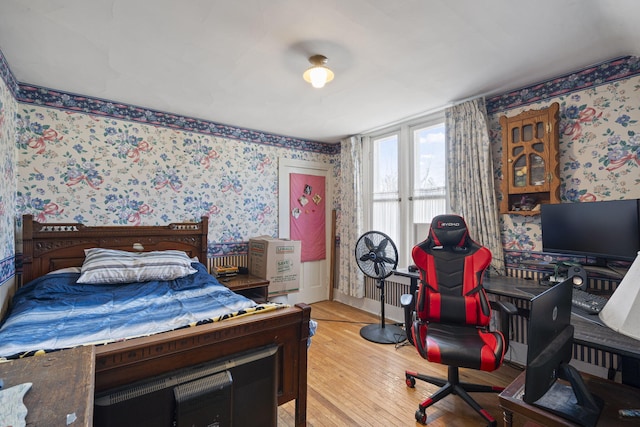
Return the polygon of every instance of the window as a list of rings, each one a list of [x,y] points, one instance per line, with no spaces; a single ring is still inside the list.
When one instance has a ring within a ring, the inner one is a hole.
[[[367,173],[370,185],[366,192],[370,197],[366,205],[365,221],[369,229],[383,232],[392,239],[398,248],[399,267],[405,267],[411,263],[411,249],[417,243],[425,239],[429,224],[434,216],[447,212],[446,187],[445,130],[442,116],[426,120],[400,125],[368,136],[368,142],[365,146],[371,159]]]

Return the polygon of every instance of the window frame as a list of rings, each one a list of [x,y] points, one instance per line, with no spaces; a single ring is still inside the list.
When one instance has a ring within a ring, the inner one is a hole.
[[[364,222],[365,230],[370,230],[372,226],[374,200],[373,196],[375,159],[374,154],[374,144],[376,140],[396,135],[398,139],[398,166],[399,226],[399,242],[395,242],[398,250],[398,268],[404,268],[413,263],[411,257],[411,249],[417,243],[415,233],[416,227],[413,216],[413,201],[415,168],[413,158],[415,147],[414,135],[416,130],[426,128],[445,123],[444,111],[438,112],[383,127],[363,134],[363,147],[364,161],[363,170],[364,176],[363,182]],[[450,212],[448,196],[449,187],[446,177],[448,172],[445,168],[445,212]],[[445,156],[447,149],[445,141]],[[403,224],[411,224],[404,227]]]

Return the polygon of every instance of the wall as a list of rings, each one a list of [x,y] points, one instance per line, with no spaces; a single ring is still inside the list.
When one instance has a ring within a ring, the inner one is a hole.
[[[127,105],[69,94],[45,88],[16,84],[13,96],[4,89],[2,101],[10,106],[8,114],[12,118],[4,129],[0,149],[8,152],[11,180],[4,180],[0,195],[9,207],[0,217],[11,234],[2,232],[3,249],[7,248],[8,265],[14,269],[14,219],[18,221],[17,239],[20,243],[20,217],[28,213],[45,222],[80,222],[90,225],[153,225],[197,220],[202,216],[209,216],[209,257],[246,257],[248,238],[258,235],[278,236],[278,159],[293,159],[328,164],[336,176],[339,172],[339,145],[321,143],[259,132]],[[13,78],[5,63],[5,80]]]
[[[560,77],[488,99],[489,129],[493,149],[496,184],[497,189],[501,189],[502,171],[502,131],[498,120],[502,116],[514,116],[523,111],[544,108],[555,102],[560,104],[559,123],[560,137],[559,148],[561,203],[584,202],[640,198],[640,57],[619,58]],[[585,263],[584,258],[542,253],[540,216],[501,215],[502,239],[505,251],[505,263],[510,274],[522,277],[539,277],[552,271],[556,261],[561,260]],[[574,362],[584,371],[603,376],[619,369],[620,360],[613,354],[574,344]],[[526,342],[526,321],[513,322],[511,360],[523,362],[526,353],[520,344]],[[589,287],[614,290],[618,281],[596,275],[590,275]]]
[[[542,83],[488,99],[490,137],[493,145],[496,188],[500,188],[502,175],[501,166],[502,141],[499,116],[514,116],[523,111],[544,108],[557,101],[560,106],[560,158],[561,202],[582,202],[640,198],[640,57],[627,57],[613,60]],[[554,256],[542,253],[540,222],[540,216],[501,215],[503,239],[506,266],[513,268],[528,268],[533,264],[554,261]]]
[[[80,222],[90,225],[152,225],[178,221],[198,220],[202,215],[210,218],[209,251],[211,257],[243,250],[236,245],[258,235],[278,235],[278,159],[289,158],[332,164],[336,158],[331,154],[251,142],[111,118],[44,107],[20,104],[17,115],[18,158],[17,209],[19,215],[30,213],[45,222]]]
[[[500,116],[515,116],[525,110],[545,108],[554,102],[560,103],[560,169],[562,202],[585,202],[589,201],[640,198],[640,57],[625,57],[609,61],[559,77],[487,99],[488,123],[494,158],[496,189],[500,192],[502,175],[502,149]],[[540,216],[501,215],[502,239],[505,252],[505,263],[511,275],[537,277],[552,271],[555,260],[581,260],[570,257],[542,253]],[[387,301],[395,305],[386,312],[392,320],[401,321],[403,316],[397,305],[401,293],[407,292],[408,280],[392,275],[387,282]],[[379,290],[368,283],[365,300],[377,300],[365,306],[373,311],[379,311]],[[613,288],[616,284],[610,280],[596,277],[592,282],[593,287]],[[365,303],[353,302],[364,307]]]
[[[205,213],[211,216],[209,251],[211,256],[241,254],[246,251],[246,240],[254,234],[277,234],[277,158],[282,157],[330,163],[334,168],[334,178],[338,175],[337,147],[252,131],[29,86],[21,85],[18,104],[4,86],[2,97],[5,112],[12,109],[18,117],[16,128],[3,126],[2,143],[5,147],[15,131],[18,141],[17,214],[30,213],[48,221],[84,221],[94,224],[153,224],[196,219]],[[488,99],[489,123],[495,158],[497,188],[500,188],[501,136],[498,118],[502,115],[514,115],[524,110],[542,108],[555,101],[561,104],[561,174],[563,181],[563,201],[582,201],[640,197],[638,122],[640,118],[640,61],[631,57],[611,61],[542,83]],[[520,269],[531,261],[553,260],[548,254],[542,254],[539,218],[502,215],[502,224],[507,266]],[[3,239],[12,249],[12,216],[5,207]],[[0,68],[5,82],[13,79],[0,52]],[[5,187],[6,179],[1,186],[5,203],[14,195]]]
[[[15,135],[15,116],[17,105],[14,94],[17,90],[17,85],[4,61],[4,57],[0,54],[0,103],[0,237],[0,316],[6,309],[7,296],[13,292],[15,279],[15,238],[14,231],[16,170],[16,159],[14,147]]]

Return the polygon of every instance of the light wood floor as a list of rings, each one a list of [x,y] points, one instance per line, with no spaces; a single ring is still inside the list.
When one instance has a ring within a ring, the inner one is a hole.
[[[311,317],[318,322],[318,328],[309,350],[307,425],[311,427],[356,426],[419,426],[414,415],[419,403],[436,390],[436,386],[419,381],[413,389],[406,386],[404,373],[407,369],[434,376],[446,377],[446,366],[430,363],[421,358],[414,347],[408,345],[400,346],[372,343],[362,338],[358,332],[365,324],[380,322],[375,316],[337,302],[324,301],[312,305]],[[427,424],[434,427],[451,427],[484,426],[485,421],[457,396],[449,395],[427,410]],[[504,365],[496,371],[489,373],[461,369],[461,381],[502,386],[508,385],[520,372],[518,368]],[[499,408],[497,393],[473,393],[473,397],[503,425],[502,414]],[[294,426],[294,401],[279,407],[278,426]]]

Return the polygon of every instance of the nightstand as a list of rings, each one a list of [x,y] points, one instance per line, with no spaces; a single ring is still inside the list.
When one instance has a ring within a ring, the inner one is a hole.
[[[221,277],[217,279],[228,288],[237,293],[253,300],[259,303],[266,302],[268,301],[268,291],[269,281],[265,279],[250,275],[244,274],[237,274],[239,275],[228,277]]]

